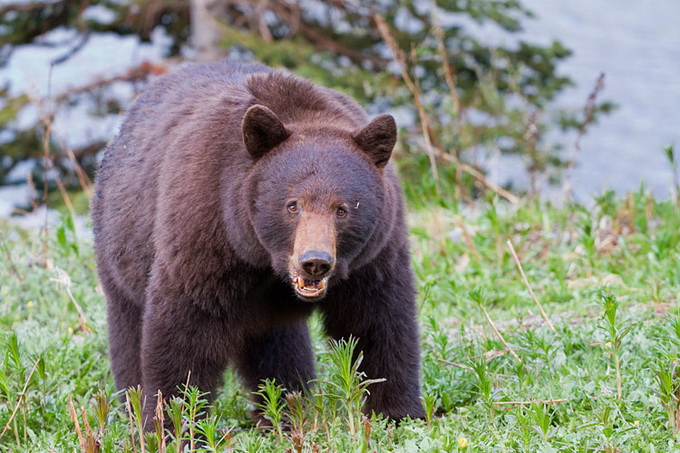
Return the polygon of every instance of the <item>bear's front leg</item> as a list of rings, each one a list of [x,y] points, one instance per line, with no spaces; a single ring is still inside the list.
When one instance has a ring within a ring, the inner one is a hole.
[[[288,392],[303,391],[307,388],[308,382],[315,378],[314,367],[314,360],[310,337],[306,321],[303,319],[287,325],[273,327],[264,333],[245,337],[241,350],[236,359],[236,364],[238,372],[252,396],[255,404],[260,404],[264,401],[261,396],[255,394],[258,390],[260,384],[266,379],[273,379]],[[266,424],[257,410],[253,415],[256,421],[261,421]]]
[[[145,397],[145,430],[153,429],[153,418],[155,410],[157,392],[161,390],[164,400],[179,395],[179,390],[186,384],[197,387],[201,392],[208,392],[207,399],[212,402],[216,387],[220,384],[227,361],[227,348],[224,323],[222,319],[195,306],[188,301],[166,299],[160,304],[154,299],[148,305],[145,314],[142,336],[142,385]]]
[[[425,414],[421,404],[419,376],[420,370],[419,336],[416,318],[415,289],[408,259],[408,252],[404,249],[397,259],[385,259],[369,265],[350,275],[350,279],[329,290],[328,300],[321,303],[326,330],[333,339],[347,338],[351,336],[359,338],[355,355],[362,351],[364,356],[361,369],[369,379],[384,378],[384,382],[371,385],[364,409],[365,413],[377,412],[393,419],[410,418],[424,418]]]

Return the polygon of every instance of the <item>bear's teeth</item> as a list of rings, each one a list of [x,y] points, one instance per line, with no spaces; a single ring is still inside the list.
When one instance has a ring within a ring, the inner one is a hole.
[[[325,280],[313,281],[307,281],[303,279],[303,287],[306,289],[316,290],[320,290],[324,288],[325,284]]]
[[[293,277],[292,282],[295,289],[299,294],[305,297],[317,297],[324,293],[327,282],[327,278],[320,280],[307,280],[303,277],[296,273]]]

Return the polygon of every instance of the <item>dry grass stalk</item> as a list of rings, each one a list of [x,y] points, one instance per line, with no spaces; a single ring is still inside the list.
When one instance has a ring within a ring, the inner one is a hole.
[[[158,389],[157,396],[157,401],[155,410],[154,425],[155,423],[156,434],[158,441],[158,453],[166,453],[167,449],[166,438],[164,432],[164,423],[165,419],[164,414],[164,405],[162,392]],[[180,437],[180,433],[176,433],[177,436]]]
[[[467,246],[475,257],[478,262],[481,262],[481,257],[468,230],[464,224],[460,216],[456,215],[455,217],[455,221],[457,225],[461,230],[463,232],[463,236]]]
[[[74,166],[77,175],[79,180],[79,184],[86,194],[88,198],[91,198],[93,191],[93,183],[92,181],[82,168],[78,162],[76,157],[72,149],[64,144],[62,145],[66,152],[68,157],[71,162]]]
[[[71,301],[74,305],[79,315],[78,321],[79,321],[80,330],[86,333],[92,333],[92,330],[88,326],[90,323],[82,308],[75,298],[71,290],[72,283],[70,277],[67,272],[59,268],[54,269],[58,277],[51,279],[51,280],[64,287]]]
[[[458,127],[458,131],[463,139],[463,143],[468,144],[470,141],[463,123],[463,111],[457,91],[455,75],[448,61],[448,55],[444,40],[444,35],[443,30],[439,24],[435,24],[433,31],[437,39],[437,46],[444,72],[445,80],[447,84],[456,115],[456,120]]]
[[[394,56],[395,60],[399,65],[402,77],[414,99],[423,132],[423,135],[433,175],[437,185],[437,190],[439,190],[438,175],[435,153],[429,132],[430,128],[426,113],[422,102],[419,88],[409,74],[404,53],[401,49],[392,35],[388,25],[382,16],[376,13],[374,17],[378,30],[385,42],[391,50]]]
[[[505,340],[501,333],[496,327],[493,321],[487,312],[481,304],[479,306],[490,326],[503,345],[504,345],[509,353],[518,361],[521,363],[523,362],[512,348]]]
[[[551,400],[543,400],[521,401],[500,401],[491,403],[494,405],[530,405],[534,403],[551,404],[565,402],[569,399],[553,399]]]
[[[65,204],[70,213],[74,219],[76,215],[75,210],[68,194],[68,192],[62,181],[61,177],[55,172],[55,181],[61,194]],[[50,158],[49,168],[50,170],[54,169],[53,163]]]
[[[83,439],[82,431],[80,425],[74,405],[70,394],[68,398],[67,402],[72,420],[73,420],[81,449],[84,453],[86,451],[84,437]]]
[[[133,418],[134,418],[134,414],[130,400],[130,393],[129,395],[130,388],[126,393],[125,408],[128,416],[129,424],[130,425],[129,430],[131,438],[131,442],[133,453],[137,453],[136,443],[135,438],[135,428]],[[142,435],[140,441],[143,445],[144,440]],[[144,451],[144,447],[142,445],[142,451]]]
[[[37,359],[35,363],[25,382],[24,386],[19,396],[19,398],[9,419],[0,434],[0,440],[9,429],[12,422],[18,411],[25,399],[26,392],[31,379],[41,359]]]
[[[489,181],[484,174],[470,165],[460,161],[455,154],[446,153],[441,149],[436,148],[433,144],[433,138],[429,135],[432,133],[423,104],[421,100],[420,90],[409,74],[404,53],[401,49],[392,35],[386,22],[381,15],[377,13],[373,16],[381,36],[392,52],[395,60],[399,65],[402,77],[407,87],[411,93],[414,99],[422,129],[427,151],[434,177],[437,182],[437,187],[439,191],[436,157],[440,158],[453,163],[464,172],[469,174],[483,185],[487,189],[491,190],[515,205],[519,203],[519,198],[497,185]],[[452,85],[455,93],[455,84]],[[451,83],[453,83],[453,79],[451,74]]]
[[[81,412],[84,426],[85,430],[84,443],[84,448],[83,453],[97,453],[101,450],[100,437],[103,433],[101,431],[99,435],[92,430],[89,424],[88,418],[85,410],[81,405]]]
[[[455,362],[444,360],[446,359],[437,358],[438,361],[442,363],[466,370],[470,371],[474,370],[471,367]]]
[[[483,354],[469,357],[464,360],[470,361],[482,358],[487,362],[491,361],[506,354],[510,353],[510,350],[498,350],[494,351],[488,351]],[[446,359],[437,358],[437,360],[443,363],[471,371],[473,370],[472,368],[462,364],[445,360]],[[495,373],[498,376],[508,376]]]
[[[81,405],[81,414],[83,418],[83,423],[85,428],[85,432],[89,435],[92,431],[90,426],[89,423],[85,409]]]
[[[540,302],[533,291],[532,288],[527,279],[520,261],[513,246],[511,241],[508,239],[506,242],[509,248],[515,262],[520,272],[523,281],[533,299],[537,306],[542,316],[552,331],[557,332],[550,320],[548,316],[542,306]]]
[[[38,99],[37,103],[40,113],[41,120],[45,126],[45,130],[43,132],[42,144],[43,144],[44,161],[43,174],[43,203],[46,208],[45,213],[44,227],[45,235],[45,241],[43,245],[44,250],[47,251],[48,248],[47,243],[48,221],[49,220],[48,213],[48,173],[47,169],[49,168],[48,162],[50,162],[50,156],[49,145],[51,134],[53,115],[44,115],[42,102]]]
[[[43,149],[43,181],[44,185],[43,192],[43,204],[48,208],[48,195],[49,189],[48,172],[54,170],[54,164],[51,157],[50,148],[50,144],[52,133],[52,127],[54,119],[54,113],[47,113],[43,102],[39,97],[32,100],[38,108],[41,121],[44,126],[42,141]],[[61,194],[65,204],[71,215],[75,217],[75,211],[67,191],[59,175],[55,171],[55,181]],[[47,226],[48,218],[46,209],[45,226],[47,232]]]
[[[460,166],[461,170],[473,177],[486,188],[494,192],[514,205],[518,205],[520,201],[520,198],[487,179],[483,173],[472,166],[461,161],[451,154],[442,152],[440,155],[441,158]]]

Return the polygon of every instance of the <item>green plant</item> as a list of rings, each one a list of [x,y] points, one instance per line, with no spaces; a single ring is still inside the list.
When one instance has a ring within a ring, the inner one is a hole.
[[[680,365],[677,358],[669,359],[664,363],[663,362],[654,364],[653,369],[657,384],[657,392],[667,416],[669,425],[676,433],[680,431]]]
[[[673,177],[673,194],[675,201],[676,205],[680,204],[680,175],[678,172],[678,164],[676,159],[673,145],[668,145],[664,147],[664,152],[669,163],[670,164]]]
[[[230,448],[230,440],[232,436],[231,430],[224,430],[219,428],[219,419],[213,416],[211,416],[206,418],[198,420],[195,425],[195,431],[203,439],[202,446],[196,451],[207,452],[221,452]]]
[[[385,381],[381,378],[373,379],[366,379],[364,373],[359,370],[363,357],[363,352],[356,351],[358,341],[355,337],[338,341],[331,341],[329,357],[333,365],[333,371],[328,379],[318,379],[314,381],[324,386],[320,395],[332,402],[339,402],[345,411],[350,432],[354,435],[357,431],[361,410],[370,385]]]
[[[145,405],[144,396],[141,387],[131,388],[126,391],[126,407],[130,422],[130,433],[132,437],[132,444],[136,444],[135,435],[135,428],[136,430],[137,438],[139,441],[140,449],[142,453],[146,452],[144,422],[144,403]]]
[[[617,319],[619,303],[615,296],[604,291],[603,290],[600,294],[604,311],[603,322],[600,328],[605,331],[608,337],[608,342],[604,344],[606,348],[610,350],[613,364],[616,370],[616,381],[618,400],[623,399],[622,388],[621,363],[622,355],[621,347],[623,338],[630,332],[631,326],[623,326]]]
[[[533,402],[524,409],[533,423],[532,428],[540,435],[543,442],[548,442],[552,434],[551,426],[553,421],[554,410],[547,404],[540,402]]]
[[[172,434],[174,441],[175,452],[179,452],[182,451],[182,443],[187,430],[186,407],[185,401],[179,397],[173,397],[167,401],[165,411],[172,427]],[[165,438],[165,431],[162,425],[158,424],[156,428],[157,436]]]
[[[487,363],[485,357],[481,357],[476,360],[470,362],[470,366],[474,373],[474,384],[481,399],[484,405],[487,409],[492,417],[495,415],[496,411],[493,404],[497,399],[498,392],[494,386],[494,378],[489,374]]]
[[[190,449],[194,450],[196,447],[197,438],[196,434],[198,421],[205,419],[208,406],[208,403],[206,398],[207,394],[206,392],[201,392],[197,387],[188,385],[181,391],[182,401],[185,407],[185,415],[188,421],[188,440]]]
[[[283,423],[285,403],[282,397],[284,389],[276,384],[275,380],[271,379],[266,379],[259,385],[259,390],[256,394],[262,397],[262,402],[257,405],[262,411],[265,419],[271,422],[272,426],[276,431],[279,438],[283,438]]]
[[[61,247],[64,254],[67,255],[72,252],[77,256],[79,255],[79,247],[73,212],[71,212],[60,215],[61,221],[57,227],[56,232],[57,241]]]

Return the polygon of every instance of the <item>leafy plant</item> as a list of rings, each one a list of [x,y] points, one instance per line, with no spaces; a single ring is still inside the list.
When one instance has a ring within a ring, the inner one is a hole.
[[[284,413],[285,404],[282,398],[284,389],[275,383],[275,380],[266,379],[259,387],[259,391],[255,394],[262,396],[262,403],[257,404],[263,412],[265,419],[271,422],[273,427],[275,428],[279,438],[283,438],[283,429],[282,425]]]
[[[346,413],[349,428],[352,435],[357,432],[362,407],[370,385],[385,381],[381,378],[366,379],[365,374],[359,370],[363,357],[363,351],[356,352],[358,341],[355,337],[338,341],[332,341],[330,345],[329,357],[333,367],[333,371],[328,379],[318,379],[314,381],[323,385],[323,390],[317,394],[333,402],[339,402]]]
[[[615,296],[603,291],[599,294],[602,300],[604,312],[603,318],[603,322],[600,328],[606,332],[609,341],[604,346],[611,351],[612,361],[616,370],[617,395],[619,400],[623,398],[622,391],[621,362],[622,356],[621,346],[623,338],[630,332],[631,326],[623,326],[617,319],[619,303]]]
[[[653,369],[657,383],[657,391],[663,407],[668,418],[669,426],[676,432],[680,432],[680,366],[677,358],[668,360],[666,363],[661,362],[655,364]]]

